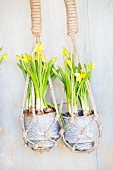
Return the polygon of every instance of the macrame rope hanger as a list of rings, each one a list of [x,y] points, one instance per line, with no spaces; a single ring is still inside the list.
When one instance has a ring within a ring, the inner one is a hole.
[[[31,16],[31,26],[32,24],[31,28],[32,34],[35,36],[36,40],[36,44],[39,39],[40,41],[40,37],[42,33],[42,25],[41,8],[41,0],[30,0]],[[39,143],[41,143],[41,141],[36,144],[35,144],[27,138],[27,132],[30,128],[31,127],[33,122],[36,120],[35,109],[35,100],[34,87],[32,82],[32,106],[33,118],[28,129],[26,131],[24,124],[24,116],[23,111],[24,113],[24,108],[26,100],[26,96],[29,82],[30,78],[28,74],[27,73],[27,78],[26,78],[24,94],[22,108],[22,113],[20,117],[20,118],[22,122],[23,138],[24,136],[25,146],[27,142],[28,142],[34,145],[34,149],[38,149],[36,150],[42,152],[41,149],[38,148]],[[47,150],[49,151],[57,145],[58,141],[58,140],[56,141],[52,139],[51,138],[48,133],[52,129],[55,124],[59,119],[59,114],[57,105],[55,96],[52,82],[51,77],[49,77],[49,79],[50,91],[53,102],[55,106],[56,111],[56,115],[55,119],[53,123],[47,131],[44,130],[41,125],[39,125],[42,130],[44,131],[45,135],[45,137],[49,140],[54,143],[54,147],[44,150],[47,151]]]
[[[83,129],[75,123],[74,122],[73,105],[73,94],[72,97],[72,110],[71,108],[72,113],[70,113],[71,115],[70,120],[66,125],[66,129],[71,123],[73,124],[81,130],[82,134],[83,134],[87,137],[93,141],[94,141],[94,147],[92,149],[83,151],[79,151],[85,153],[83,152],[89,153],[96,149],[97,146],[100,140],[100,138],[102,134],[102,127],[99,121],[98,120],[98,115],[94,99],[89,82],[87,80],[86,85],[87,89],[89,93],[89,95],[92,105],[92,107],[94,111],[94,117],[92,121]],[[66,9],[67,19],[67,35],[70,36],[71,46],[71,51],[70,56],[71,54],[71,61],[72,59],[72,52],[74,49],[74,52],[81,66],[83,71],[85,72],[84,64],[83,64],[78,47],[76,39],[76,34],[77,34],[79,29],[78,26],[78,19],[77,12],[76,1],[74,0],[64,0],[65,5]],[[99,139],[96,141],[93,140],[86,132],[87,128],[91,126],[91,125],[94,121],[97,122],[99,129]],[[67,147],[76,152],[80,152],[76,150],[75,149],[75,148],[80,140],[82,136],[78,138],[77,142],[72,147],[67,143],[65,139],[64,134],[65,131],[62,128],[61,133],[61,135],[63,139],[63,140]],[[62,111],[63,103],[63,95],[62,98],[60,107],[60,111]],[[73,84],[75,82],[72,82],[72,91],[74,87]]]
[[[78,31],[78,20],[76,6],[75,0],[64,0],[66,8],[67,18],[67,33],[70,37],[72,44],[73,47],[76,54],[81,65],[83,70],[85,70],[80,55],[77,44],[76,39],[74,34],[76,33],[77,35]],[[42,27],[41,8],[41,4],[40,0],[30,0],[31,12],[32,29],[32,33],[36,38],[36,43],[38,39],[39,41],[42,31]],[[33,113],[33,117],[32,121],[28,129],[26,130],[25,131],[24,122],[24,114],[23,114],[25,102],[26,102],[26,95],[29,82],[29,75],[27,75],[27,79],[26,79],[24,95],[22,109],[22,114],[21,118],[22,122],[23,136],[25,140],[25,143],[29,142],[34,145],[35,145],[34,148],[37,149],[40,142],[37,144],[36,145],[30,141],[29,140],[27,137],[27,132],[30,127],[31,126],[32,126],[33,121],[35,121],[35,103],[34,88],[32,84],[32,101]],[[51,78],[49,78],[50,90],[52,96],[56,111],[56,116],[55,121],[53,124],[45,134],[47,138],[51,141],[55,143],[55,147],[57,143],[57,142],[53,140],[49,137],[47,132],[53,127],[56,121],[58,121],[59,117],[59,115],[56,100],[54,93],[53,87],[52,83]],[[86,83],[89,94],[94,112],[96,122],[97,121],[98,117],[98,116],[92,92],[88,81],[87,83]],[[73,112],[71,115],[71,118],[72,116],[71,121],[73,117]],[[100,128],[100,137],[101,135],[101,125]],[[91,125],[90,124],[84,129],[85,131],[87,127]],[[74,146],[79,142],[79,139],[76,144]],[[63,132],[60,134],[63,135]],[[43,130],[41,126],[40,128]],[[86,135],[88,134],[83,133]],[[98,144],[98,141],[97,142]],[[95,145],[96,147],[96,144]]]

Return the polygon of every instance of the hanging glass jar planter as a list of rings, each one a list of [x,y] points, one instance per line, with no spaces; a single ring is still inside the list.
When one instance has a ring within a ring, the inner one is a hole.
[[[64,114],[63,115],[64,120],[63,127],[61,131],[62,138],[65,145],[76,152],[89,152],[93,151],[96,147],[100,140],[102,128],[101,124],[99,123],[97,111],[92,92],[90,86],[91,74],[94,67],[93,63],[90,60],[89,64],[83,64],[82,60],[79,53],[76,40],[74,34],[78,32],[78,20],[76,6],[75,0],[69,1],[71,0],[64,0],[66,8],[67,18],[67,33],[70,37],[71,41],[71,52],[69,53],[67,49],[63,48],[64,67],[64,71],[60,66],[59,68],[59,72],[54,69],[54,72],[58,78],[62,81],[66,95],[68,108],[68,112]],[[78,63],[79,64],[75,64],[75,57],[76,59],[76,63]],[[92,105],[92,110],[90,104],[90,102]],[[79,103],[79,108],[78,106]]]

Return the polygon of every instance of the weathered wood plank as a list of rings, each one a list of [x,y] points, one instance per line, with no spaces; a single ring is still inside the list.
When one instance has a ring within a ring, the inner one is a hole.
[[[94,93],[100,118],[104,127],[103,131],[103,135],[100,146],[99,145],[97,154],[98,160],[98,170],[112,170],[113,168],[113,163],[112,159],[113,155],[113,130],[112,132],[113,126],[113,116],[112,111],[113,103],[112,105],[113,97],[113,91],[112,93],[113,85],[113,77],[112,73],[113,67],[113,22],[112,18],[113,14],[113,1],[110,0],[100,1],[95,0],[93,1],[88,0],[89,8],[88,7],[89,13],[89,25],[90,39],[91,55],[92,59],[95,63],[96,69],[93,76],[93,89]]]
[[[113,86],[112,70],[113,66],[112,58],[113,52],[112,44],[113,36],[113,23],[112,18],[113,12],[113,5],[112,1],[100,1],[96,0],[92,1],[88,1],[88,12],[87,9],[87,0],[77,1],[79,20],[80,31],[78,37],[80,51],[85,60],[88,61],[91,57],[96,66],[96,69],[93,76],[93,89],[101,121],[104,125],[104,132],[102,140],[97,153],[97,159],[96,156],[96,151],[89,155],[75,154],[71,152],[60,142],[59,146],[54,149],[51,153],[41,154],[34,153],[26,149],[22,144],[21,126],[18,117],[22,108],[16,106],[21,106],[24,87],[24,81],[21,73],[16,65],[15,55],[26,51],[30,53],[35,40],[31,33],[30,14],[29,0],[5,0],[1,0],[0,3],[0,45],[4,46],[4,52],[9,52],[9,61],[2,64],[0,73],[0,126],[2,129],[0,139],[0,170],[17,170],[24,169],[31,170],[29,169],[38,170],[36,169],[51,170],[56,169],[60,170],[64,169],[73,170],[112,170],[113,168],[112,158],[113,154],[113,140],[112,131],[113,127],[112,122],[113,118],[112,113],[112,104],[113,96],[111,90]],[[58,64],[63,65],[61,52],[63,46],[68,47],[69,43],[66,33],[66,29],[65,10],[63,1],[59,0],[46,1],[42,0],[43,20],[43,30],[42,41],[46,46],[46,53],[48,58],[58,55]],[[58,102],[61,96],[57,91],[61,84],[59,83],[55,85],[57,100]],[[88,26],[88,17],[89,19],[89,29]]]

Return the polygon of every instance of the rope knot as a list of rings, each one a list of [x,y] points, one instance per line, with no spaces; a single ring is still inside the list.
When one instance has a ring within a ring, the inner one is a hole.
[[[23,120],[24,119],[24,115],[22,114],[20,114],[19,117],[20,120]]]
[[[94,121],[97,121],[98,119],[98,115],[95,115],[94,117]]]
[[[60,133],[61,136],[63,136],[65,131],[63,130],[65,129],[61,129],[59,133]]]
[[[23,132],[23,138],[26,138],[27,134],[26,132],[27,131]]]

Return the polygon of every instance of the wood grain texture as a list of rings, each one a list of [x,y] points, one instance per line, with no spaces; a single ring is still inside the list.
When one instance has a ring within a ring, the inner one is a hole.
[[[24,88],[24,81],[20,70],[17,68],[15,56],[17,54],[21,54],[26,51],[26,52],[30,53],[35,42],[35,39],[31,33],[30,8],[29,0],[0,0],[0,46],[4,46],[3,52],[10,54],[8,62],[3,62],[1,66],[0,75],[0,129],[1,127],[0,136],[0,170],[42,170],[109,170],[113,170],[113,163],[112,159],[113,155],[113,116],[112,112],[113,104],[113,18],[113,0],[77,0],[77,6],[79,18],[79,27],[78,42],[81,53],[85,61],[93,60],[96,68],[93,75],[93,90],[100,118],[104,127],[102,140],[96,152],[89,154],[76,154],[71,152],[60,142],[58,146],[50,153],[39,154],[35,153],[24,147],[22,139],[21,125],[18,118],[21,111],[21,107]],[[45,52],[48,59],[54,56],[58,56],[58,62],[62,67],[62,56],[61,51],[63,47],[70,47],[69,40],[66,34],[66,21],[65,8],[63,0],[42,0],[42,13],[43,21],[42,42],[45,44],[46,48]],[[58,103],[61,99],[60,91],[61,85],[58,80],[54,84],[56,97]]]
[[[89,24],[90,40],[90,44],[91,56],[96,66],[95,75],[94,73],[93,80],[93,91],[95,96],[96,102],[98,109],[99,115],[103,125],[103,136],[101,141],[101,145],[98,148],[97,154],[98,160],[98,169],[101,170],[113,170],[113,163],[112,159],[113,155],[113,130],[112,132],[113,126],[113,116],[112,112],[113,104],[113,77],[112,73],[113,67],[113,22],[112,18],[113,14],[113,1],[108,0],[100,1],[95,1],[97,0],[92,1],[88,0],[89,8]]]

